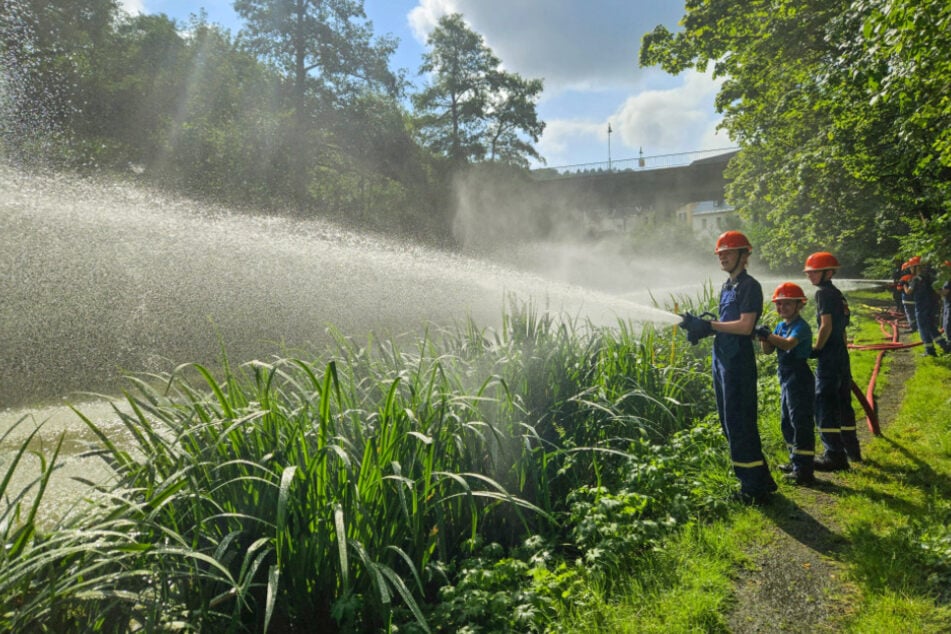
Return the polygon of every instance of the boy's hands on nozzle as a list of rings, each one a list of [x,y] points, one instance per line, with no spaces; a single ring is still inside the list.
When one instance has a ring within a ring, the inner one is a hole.
[[[767,340],[771,332],[768,326],[764,325],[760,325],[753,330],[754,334],[758,339],[763,340]]]
[[[689,343],[696,346],[700,339],[714,334],[710,320],[703,319],[694,315],[690,311],[681,315],[682,320],[680,326],[685,332]]]

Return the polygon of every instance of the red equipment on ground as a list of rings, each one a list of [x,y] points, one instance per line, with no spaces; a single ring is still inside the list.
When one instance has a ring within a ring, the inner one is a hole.
[[[852,386],[852,391],[862,406],[865,412],[868,426],[872,434],[877,436],[881,434],[874,398],[875,382],[880,371],[885,352],[892,350],[909,348],[922,345],[921,342],[903,343],[899,342],[899,327],[905,316],[894,311],[890,311],[879,315],[876,319],[883,333],[890,341],[879,344],[861,345],[849,344],[848,348],[856,350],[879,350],[872,372],[867,390],[864,394],[853,379]]]

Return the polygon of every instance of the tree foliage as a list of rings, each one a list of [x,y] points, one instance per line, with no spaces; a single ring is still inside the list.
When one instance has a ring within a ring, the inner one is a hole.
[[[299,104],[309,93],[331,103],[346,103],[367,87],[394,94],[399,86],[398,79],[389,69],[389,59],[399,43],[391,36],[373,38],[372,22],[367,21],[362,0],[235,0],[234,10],[247,21],[242,33],[248,48],[271,62],[292,80]]]
[[[545,124],[538,119],[535,105],[544,85],[540,79],[529,80],[501,70],[501,62],[486,45],[482,36],[469,29],[460,13],[443,17],[428,39],[429,50],[424,56],[420,71],[431,75],[431,83],[413,97],[417,118],[417,126],[424,143],[433,151],[447,157],[455,165],[487,159],[527,167],[529,158],[541,158],[526,137],[537,143]]]
[[[435,172],[433,159],[413,138],[409,115],[398,99],[402,79],[386,67],[396,42],[387,37],[374,39],[370,23],[363,21],[362,1],[243,3],[255,19],[237,40],[200,13],[183,25],[163,15],[125,15],[114,0],[66,1],[0,0],[0,148],[4,155],[28,162],[51,161],[82,168],[134,169],[138,178],[220,201],[331,217],[356,226],[389,232],[402,231],[442,241],[448,234],[448,220],[441,214],[447,194]],[[303,61],[304,79],[298,83],[298,61]],[[288,22],[275,21],[283,9]]]
[[[46,159],[55,159],[49,148],[51,139],[63,143],[62,135],[70,136],[70,123],[76,123],[88,101],[98,95],[103,59],[111,48],[113,33],[112,28],[117,12],[116,0],[92,0],[83,3],[49,2],[42,0],[0,0],[0,82],[4,135],[2,142],[8,154],[27,158],[34,154]]]
[[[337,172],[343,181],[351,180],[351,174],[339,174],[348,161],[341,162],[334,131],[328,127],[338,118],[335,112],[351,105],[365,93],[379,92],[395,96],[399,87],[398,79],[388,68],[389,59],[398,44],[393,37],[373,38],[372,24],[367,21],[362,0],[235,0],[235,11],[247,21],[242,33],[245,47],[272,65],[288,80],[293,92],[293,128],[285,130],[284,144],[289,151],[289,184],[298,208],[304,208],[315,199],[325,203],[336,198],[327,194],[328,181]]]
[[[743,149],[730,168],[731,185],[728,194],[748,222],[765,258],[773,265],[794,265],[813,249],[832,249],[857,266],[867,258],[899,249],[899,236],[907,247],[924,243],[922,234],[936,235],[949,208],[949,137],[948,66],[951,62],[951,10],[944,0],[688,0],[681,31],[673,33],[661,26],[643,37],[641,65],[659,65],[673,74],[692,67],[725,78],[716,105],[724,115],[723,126]]]

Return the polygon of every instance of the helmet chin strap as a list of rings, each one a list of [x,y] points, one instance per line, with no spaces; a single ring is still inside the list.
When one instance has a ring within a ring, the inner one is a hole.
[[[735,278],[734,274],[740,266],[742,259],[742,255],[747,252],[740,249],[736,249],[737,257],[736,262],[734,266],[729,272],[730,278]]]

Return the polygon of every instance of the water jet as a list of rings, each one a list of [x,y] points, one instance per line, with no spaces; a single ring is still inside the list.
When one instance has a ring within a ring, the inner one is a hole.
[[[6,346],[0,378],[0,403],[6,408],[55,402],[83,391],[116,392],[124,373],[166,372],[182,361],[214,365],[224,351],[232,362],[324,348],[328,324],[359,338],[372,331],[385,336],[416,335],[427,325],[459,323],[470,316],[481,326],[498,325],[506,301],[511,296],[603,326],[626,320],[676,324],[676,316],[617,295],[556,282],[470,257],[403,244],[346,231],[327,222],[251,216],[163,194],[132,184],[51,174],[28,174],[6,165],[0,168],[0,219],[6,229],[0,237],[0,261],[7,273],[0,282],[0,337]]]

